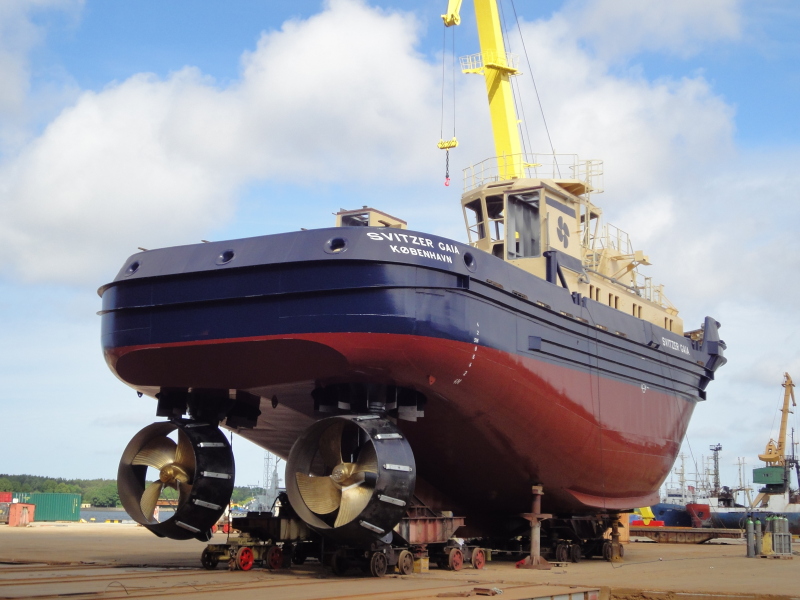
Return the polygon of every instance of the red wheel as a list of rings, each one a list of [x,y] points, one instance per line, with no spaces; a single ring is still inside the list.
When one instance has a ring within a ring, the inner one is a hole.
[[[448,555],[448,567],[450,570],[457,571],[461,570],[463,563],[463,554],[461,550],[457,548],[451,548]]]
[[[265,560],[265,566],[270,570],[277,570],[283,567],[283,551],[281,546],[270,546],[266,553]]]
[[[237,568],[244,571],[248,571],[252,568],[254,561],[254,555],[252,549],[245,546],[238,549],[236,556],[236,564]]]
[[[474,569],[482,569],[485,567],[486,559],[485,551],[481,548],[477,548],[472,551],[472,556],[471,563]]]

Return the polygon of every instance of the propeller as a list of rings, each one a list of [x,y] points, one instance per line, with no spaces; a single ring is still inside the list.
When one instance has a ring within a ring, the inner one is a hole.
[[[191,491],[195,473],[195,458],[192,444],[187,435],[179,428],[177,444],[171,439],[165,435],[154,437],[136,453],[131,462],[132,465],[150,467],[159,471],[158,479],[146,487],[139,501],[140,508],[146,519],[151,523],[154,519],[154,515],[158,500],[166,487],[174,489],[178,492],[179,498],[178,506],[184,504]]]
[[[356,457],[354,462],[347,462],[343,456],[343,439],[346,433],[344,420],[334,423],[321,434],[317,453],[329,474],[324,476],[312,476],[299,471],[294,474],[300,496],[310,510],[319,515],[328,515],[338,511],[333,527],[338,528],[352,521],[367,507],[374,492],[378,471],[378,460],[373,442],[368,439],[358,446],[358,437],[355,438],[356,448],[351,456]]]

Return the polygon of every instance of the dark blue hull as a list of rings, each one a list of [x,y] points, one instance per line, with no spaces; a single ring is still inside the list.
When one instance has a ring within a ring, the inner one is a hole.
[[[439,488],[457,494],[461,503],[473,509],[518,514],[529,509],[531,481],[545,484],[545,503],[565,511],[632,508],[651,504],[673,463],[696,402],[705,398],[705,388],[724,359],[715,320],[705,319],[705,342],[698,343],[584,297],[557,284],[555,275],[546,281],[469,246],[430,235],[355,227],[300,232],[150,251],[132,256],[114,281],[102,288],[102,342],[107,363],[122,381],[151,397],[201,389],[224,398],[249,394],[262,412],[256,427],[238,432],[284,458],[300,432],[318,417],[312,397],[314,390],[353,382],[414,390],[426,397],[425,418],[401,425],[419,459],[418,489]],[[558,252],[549,257],[556,274]],[[473,481],[476,472],[482,473],[482,486]]]
[[[705,388],[724,359],[713,319],[706,319],[706,341],[701,348],[681,336],[526,273],[501,260],[456,242],[430,236],[406,236],[455,249],[457,253],[435,253],[440,260],[389,251],[395,245],[382,245],[364,237],[368,228],[318,230],[150,251],[131,257],[127,263],[140,265],[131,275],[123,269],[113,283],[103,287],[102,342],[107,354],[119,348],[276,335],[328,332],[373,332],[426,336],[472,343],[476,323],[485,323],[478,344],[509,353],[568,363],[572,369],[598,370],[603,376],[617,378],[693,401],[705,399]],[[348,235],[348,250],[337,255],[323,251],[333,235]],[[215,263],[227,247],[236,257],[222,266]],[[473,256],[472,269],[465,266],[464,255]]]
[[[669,503],[659,503],[651,507],[656,520],[663,521],[665,526],[674,527],[691,527],[692,523],[691,518],[687,510],[685,505]]]

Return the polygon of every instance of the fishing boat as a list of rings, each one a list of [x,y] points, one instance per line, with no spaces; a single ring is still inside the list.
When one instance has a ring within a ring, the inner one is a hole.
[[[726,359],[717,321],[710,317],[689,331],[661,288],[638,271],[650,262],[622,230],[601,223],[601,210],[594,202],[601,190],[602,162],[551,153],[536,155],[522,152],[509,78],[518,74],[516,57],[506,52],[495,1],[474,0],[482,52],[462,60],[463,71],[485,76],[497,156],[465,170],[461,211],[466,223],[466,242],[408,229],[406,221],[371,207],[338,211],[335,227],[142,251],[128,258],[114,280],[100,288],[103,352],[108,366],[121,381],[154,402],[160,421],[143,429],[124,450],[119,473],[120,497],[133,518],[163,537],[204,539],[229,498],[234,476],[233,456],[219,425],[287,460],[286,485],[293,510],[314,530],[341,543],[369,545],[397,538],[397,524],[411,505],[424,505],[434,513],[463,515],[467,522],[458,535],[497,539],[523,535],[531,528],[519,515],[530,511],[534,484],[544,492],[541,510],[555,515],[552,538],[595,554],[604,529],[623,511],[657,502],[659,489],[673,465],[693,411]],[[181,503],[174,517],[160,524],[152,520],[152,505],[166,487],[178,489]],[[459,23],[457,1],[444,17],[446,27]],[[440,147],[449,152],[457,142],[441,140]]]

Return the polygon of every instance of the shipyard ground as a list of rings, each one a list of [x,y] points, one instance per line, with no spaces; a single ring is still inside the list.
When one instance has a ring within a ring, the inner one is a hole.
[[[157,538],[143,528],[124,524],[38,524],[25,528],[0,527],[0,598],[90,597],[94,598],[233,597],[239,598],[312,599],[367,597],[371,600],[390,600],[462,596],[477,588],[503,589],[503,598],[577,597],[584,588],[601,589],[600,598],[627,600],[707,600],[800,599],[800,555],[791,560],[747,559],[741,543],[690,545],[681,544],[627,543],[624,563],[617,565],[595,559],[546,571],[516,570],[513,562],[493,561],[482,571],[465,568],[457,573],[433,568],[429,573],[378,579],[362,576],[355,569],[342,579],[314,562],[285,571],[271,572],[257,567],[250,571],[202,570],[198,560],[205,544],[194,541],[183,542]],[[218,533],[214,541],[224,542],[225,536]]]

